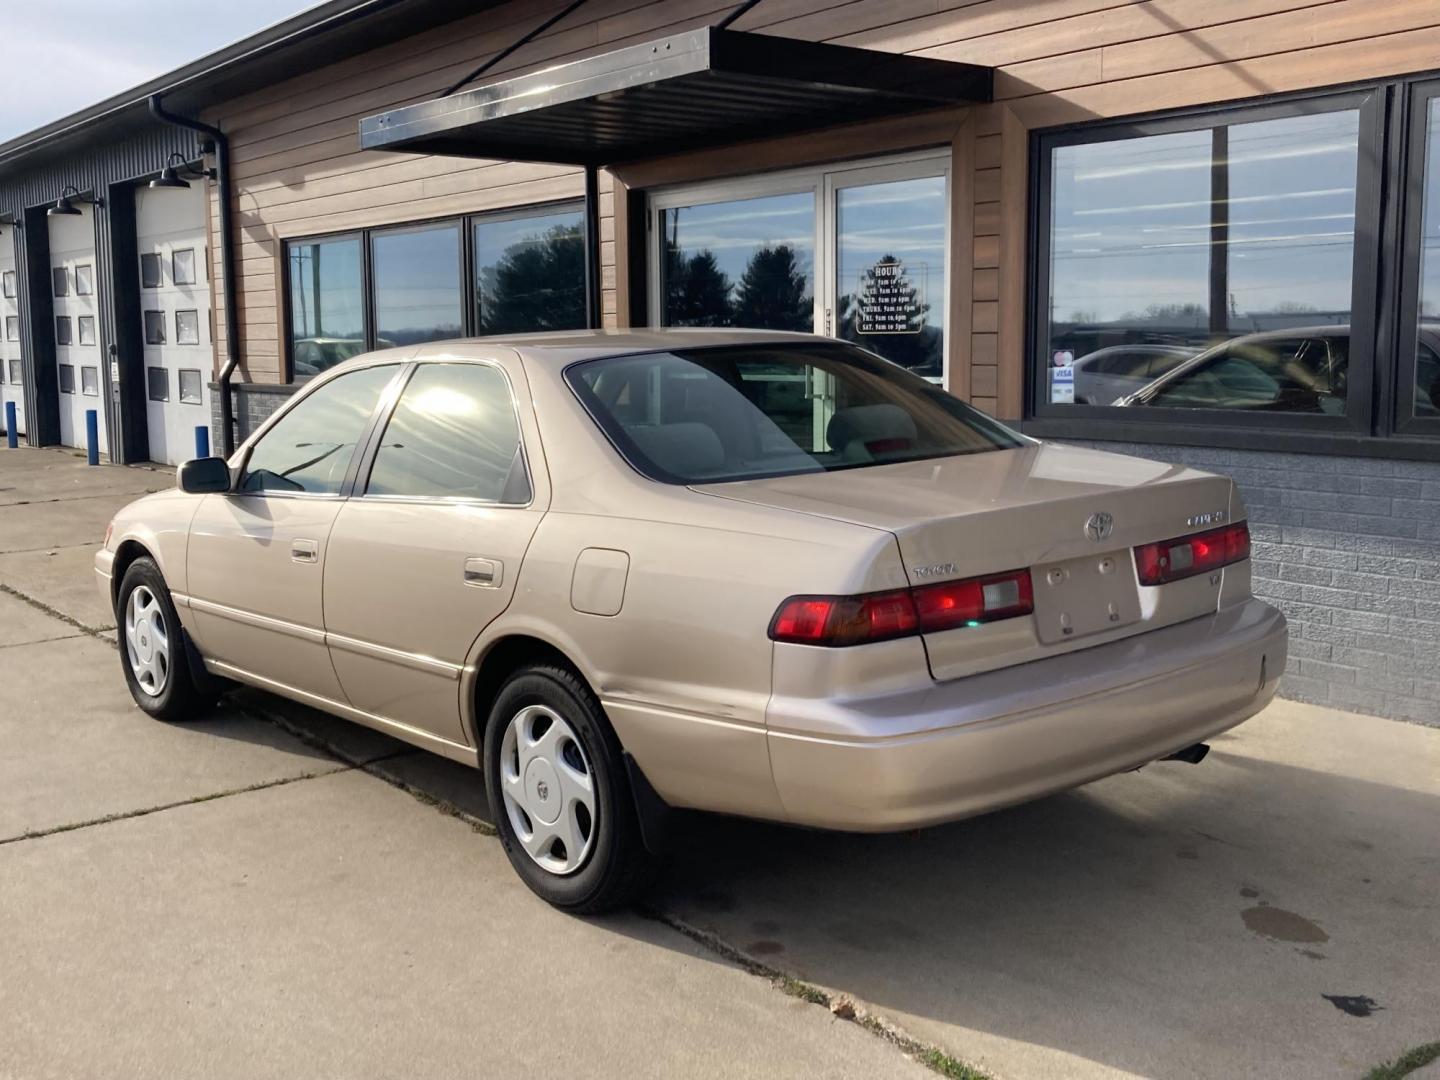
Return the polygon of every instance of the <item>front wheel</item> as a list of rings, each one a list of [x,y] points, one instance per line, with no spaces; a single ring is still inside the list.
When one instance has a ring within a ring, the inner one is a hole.
[[[503,846],[516,872],[536,894],[558,908],[581,914],[595,914],[623,906],[636,898],[652,878],[659,862],[645,849],[620,748],[598,702],[583,681],[564,667],[541,665],[520,670],[507,681],[496,699],[486,726],[484,753],[485,775],[490,808]]]
[[[181,625],[168,589],[157,565],[147,556],[131,563],[122,579],[116,610],[121,664],[128,687],[135,702],[150,715],[169,721],[194,719],[200,711],[203,702],[189,668]]]

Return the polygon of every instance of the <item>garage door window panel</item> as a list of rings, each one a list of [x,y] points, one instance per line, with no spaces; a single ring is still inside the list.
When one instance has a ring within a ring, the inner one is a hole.
[[[67,269],[63,267],[54,267],[52,271],[52,283],[53,295],[59,299],[70,295],[69,277]]]
[[[152,289],[159,288],[163,285],[162,272],[162,257],[155,253],[147,253],[141,255],[141,286],[145,289]]]
[[[20,336],[19,333],[19,320],[17,316],[7,316],[5,319],[5,327],[6,339],[9,341],[18,341]]]
[[[384,365],[341,374],[306,396],[265,431],[248,456],[239,488],[241,492],[289,495],[337,495],[342,488],[354,451],[381,396],[397,371],[397,365]]]
[[[160,310],[146,310],[144,314],[144,322],[145,344],[150,345],[163,345],[167,341],[165,312]]]
[[[75,394],[75,375],[74,366],[69,364],[61,364],[57,367],[59,391],[63,394]]]
[[[82,366],[81,371],[81,386],[83,396],[99,397],[99,377],[98,368],[91,366]]]
[[[195,251],[191,249],[180,249],[173,252],[172,257],[172,283],[177,286],[187,286],[197,284]]]
[[[147,384],[149,400],[157,402],[166,402],[170,401],[169,376],[167,369],[153,366],[147,368]]]
[[[73,326],[72,319],[68,316],[57,316],[55,320],[55,332],[57,345],[66,346],[73,344]]]
[[[180,345],[198,345],[200,341],[200,334],[198,310],[182,310],[176,312],[175,318],[176,324],[176,343]]]
[[[75,272],[75,292],[77,296],[87,296],[94,294],[93,266],[87,264],[77,265]]]
[[[203,404],[203,379],[201,371],[197,369],[181,369],[178,373],[180,402],[184,404]]]
[[[94,316],[79,316],[77,321],[78,339],[80,346],[92,346],[96,344],[96,325]]]
[[[421,364],[404,389],[380,441],[366,488],[366,495],[430,499],[458,499],[513,505],[529,503],[530,492],[514,400],[507,377],[497,366],[473,364]]]

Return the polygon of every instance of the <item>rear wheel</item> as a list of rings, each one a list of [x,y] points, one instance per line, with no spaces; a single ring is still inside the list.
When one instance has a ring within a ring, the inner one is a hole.
[[[122,668],[131,694],[137,704],[150,715],[169,721],[194,719],[205,704],[193,681],[186,654],[182,628],[171,597],[157,565],[147,556],[131,563],[122,579],[117,606],[119,646]]]
[[[592,692],[574,673],[560,666],[540,665],[521,669],[505,683],[490,713],[485,736],[485,774],[491,811],[505,851],[517,873],[536,894],[557,907],[580,914],[595,914],[631,903],[651,881],[659,861],[645,849],[619,744]]]

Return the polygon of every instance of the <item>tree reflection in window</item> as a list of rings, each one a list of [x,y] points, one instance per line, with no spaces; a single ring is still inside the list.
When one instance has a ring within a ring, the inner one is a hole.
[[[476,328],[482,334],[495,334],[579,329],[585,327],[585,255],[580,212],[566,211],[561,213],[474,222]]]

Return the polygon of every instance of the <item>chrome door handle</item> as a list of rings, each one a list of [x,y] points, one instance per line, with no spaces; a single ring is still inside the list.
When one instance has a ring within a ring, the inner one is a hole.
[[[479,557],[466,559],[464,566],[464,583],[469,586],[485,588],[495,588],[500,586],[503,573],[503,564],[499,561]]]
[[[291,546],[291,555],[292,561],[303,563],[315,563],[318,559],[318,541],[306,539],[294,539]]]

